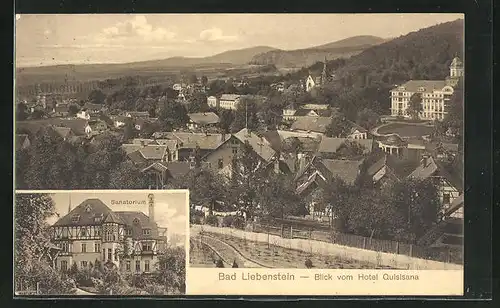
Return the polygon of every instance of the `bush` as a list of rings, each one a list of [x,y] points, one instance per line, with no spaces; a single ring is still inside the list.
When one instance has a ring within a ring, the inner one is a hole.
[[[234,220],[234,216],[225,216],[222,220],[222,227],[232,227],[233,225]]]
[[[306,258],[305,265],[308,269],[309,269],[313,267],[313,265],[312,261],[308,258],[307,260]]]
[[[93,287],[94,285],[91,279],[92,275],[92,273],[90,269],[82,269],[76,273],[75,278],[76,284],[79,286],[89,287]]]
[[[245,222],[244,218],[240,216],[239,216],[234,217],[234,218],[232,226],[235,228],[240,229],[244,229],[245,227]]]
[[[218,226],[218,218],[214,215],[208,215],[205,219],[205,224],[207,224],[213,226]]]

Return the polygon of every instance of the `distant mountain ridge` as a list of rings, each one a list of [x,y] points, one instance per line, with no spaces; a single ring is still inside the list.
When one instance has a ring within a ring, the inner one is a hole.
[[[330,43],[303,49],[291,50],[283,50],[277,49],[262,53],[254,56],[250,63],[258,65],[266,65],[273,64],[277,66],[294,67],[307,67],[319,61],[324,61],[325,57],[329,60],[340,58],[347,58],[357,54],[370,47],[386,42],[389,39],[386,39],[374,36],[363,35],[351,37]]]

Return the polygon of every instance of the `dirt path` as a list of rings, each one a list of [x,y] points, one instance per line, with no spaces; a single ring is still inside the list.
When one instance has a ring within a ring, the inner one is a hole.
[[[252,261],[247,258],[240,252],[231,245],[227,243],[220,239],[210,236],[204,235],[200,235],[203,243],[216,252],[223,260],[227,264],[231,264],[231,267],[235,260],[239,267],[246,268],[261,268],[266,266],[257,263]]]

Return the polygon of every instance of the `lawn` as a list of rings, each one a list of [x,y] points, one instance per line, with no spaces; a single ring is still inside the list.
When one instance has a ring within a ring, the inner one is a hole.
[[[328,269],[390,269],[390,267],[380,266],[376,264],[372,264],[355,260],[349,256],[328,256],[310,253],[302,251],[280,247],[269,243],[255,242],[241,239],[234,237],[212,233],[206,235],[221,240],[237,249],[244,257],[253,261],[257,262],[263,266],[271,268],[306,268],[305,262],[308,258],[312,261],[313,267]],[[192,267],[214,267],[212,263],[208,266],[203,266],[200,261],[201,257],[194,257],[199,262],[198,265],[192,257],[191,261]]]
[[[382,135],[390,134],[395,133],[402,137],[420,137],[431,134],[434,128],[429,126],[418,125],[398,123],[391,123],[386,125],[379,128],[377,132]]]

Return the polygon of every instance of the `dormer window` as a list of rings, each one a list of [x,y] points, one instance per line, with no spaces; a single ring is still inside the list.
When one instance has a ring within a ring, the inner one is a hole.
[[[419,87],[418,90],[420,92],[424,92],[425,90],[425,88],[423,87]]]
[[[79,222],[80,218],[80,215],[78,214],[76,214],[72,216],[72,222],[75,223]]]
[[[91,212],[92,208],[90,205],[87,205],[85,210],[87,213]]]
[[[98,223],[102,221],[103,219],[103,215],[102,213],[100,214],[96,214],[94,218],[94,222]]]
[[[151,229],[143,229],[143,235],[150,235],[151,233]]]
[[[406,90],[404,86],[402,86],[398,88],[400,91],[405,91]]]
[[[136,217],[133,221],[134,224],[137,225],[140,223],[139,219],[137,218]]]

